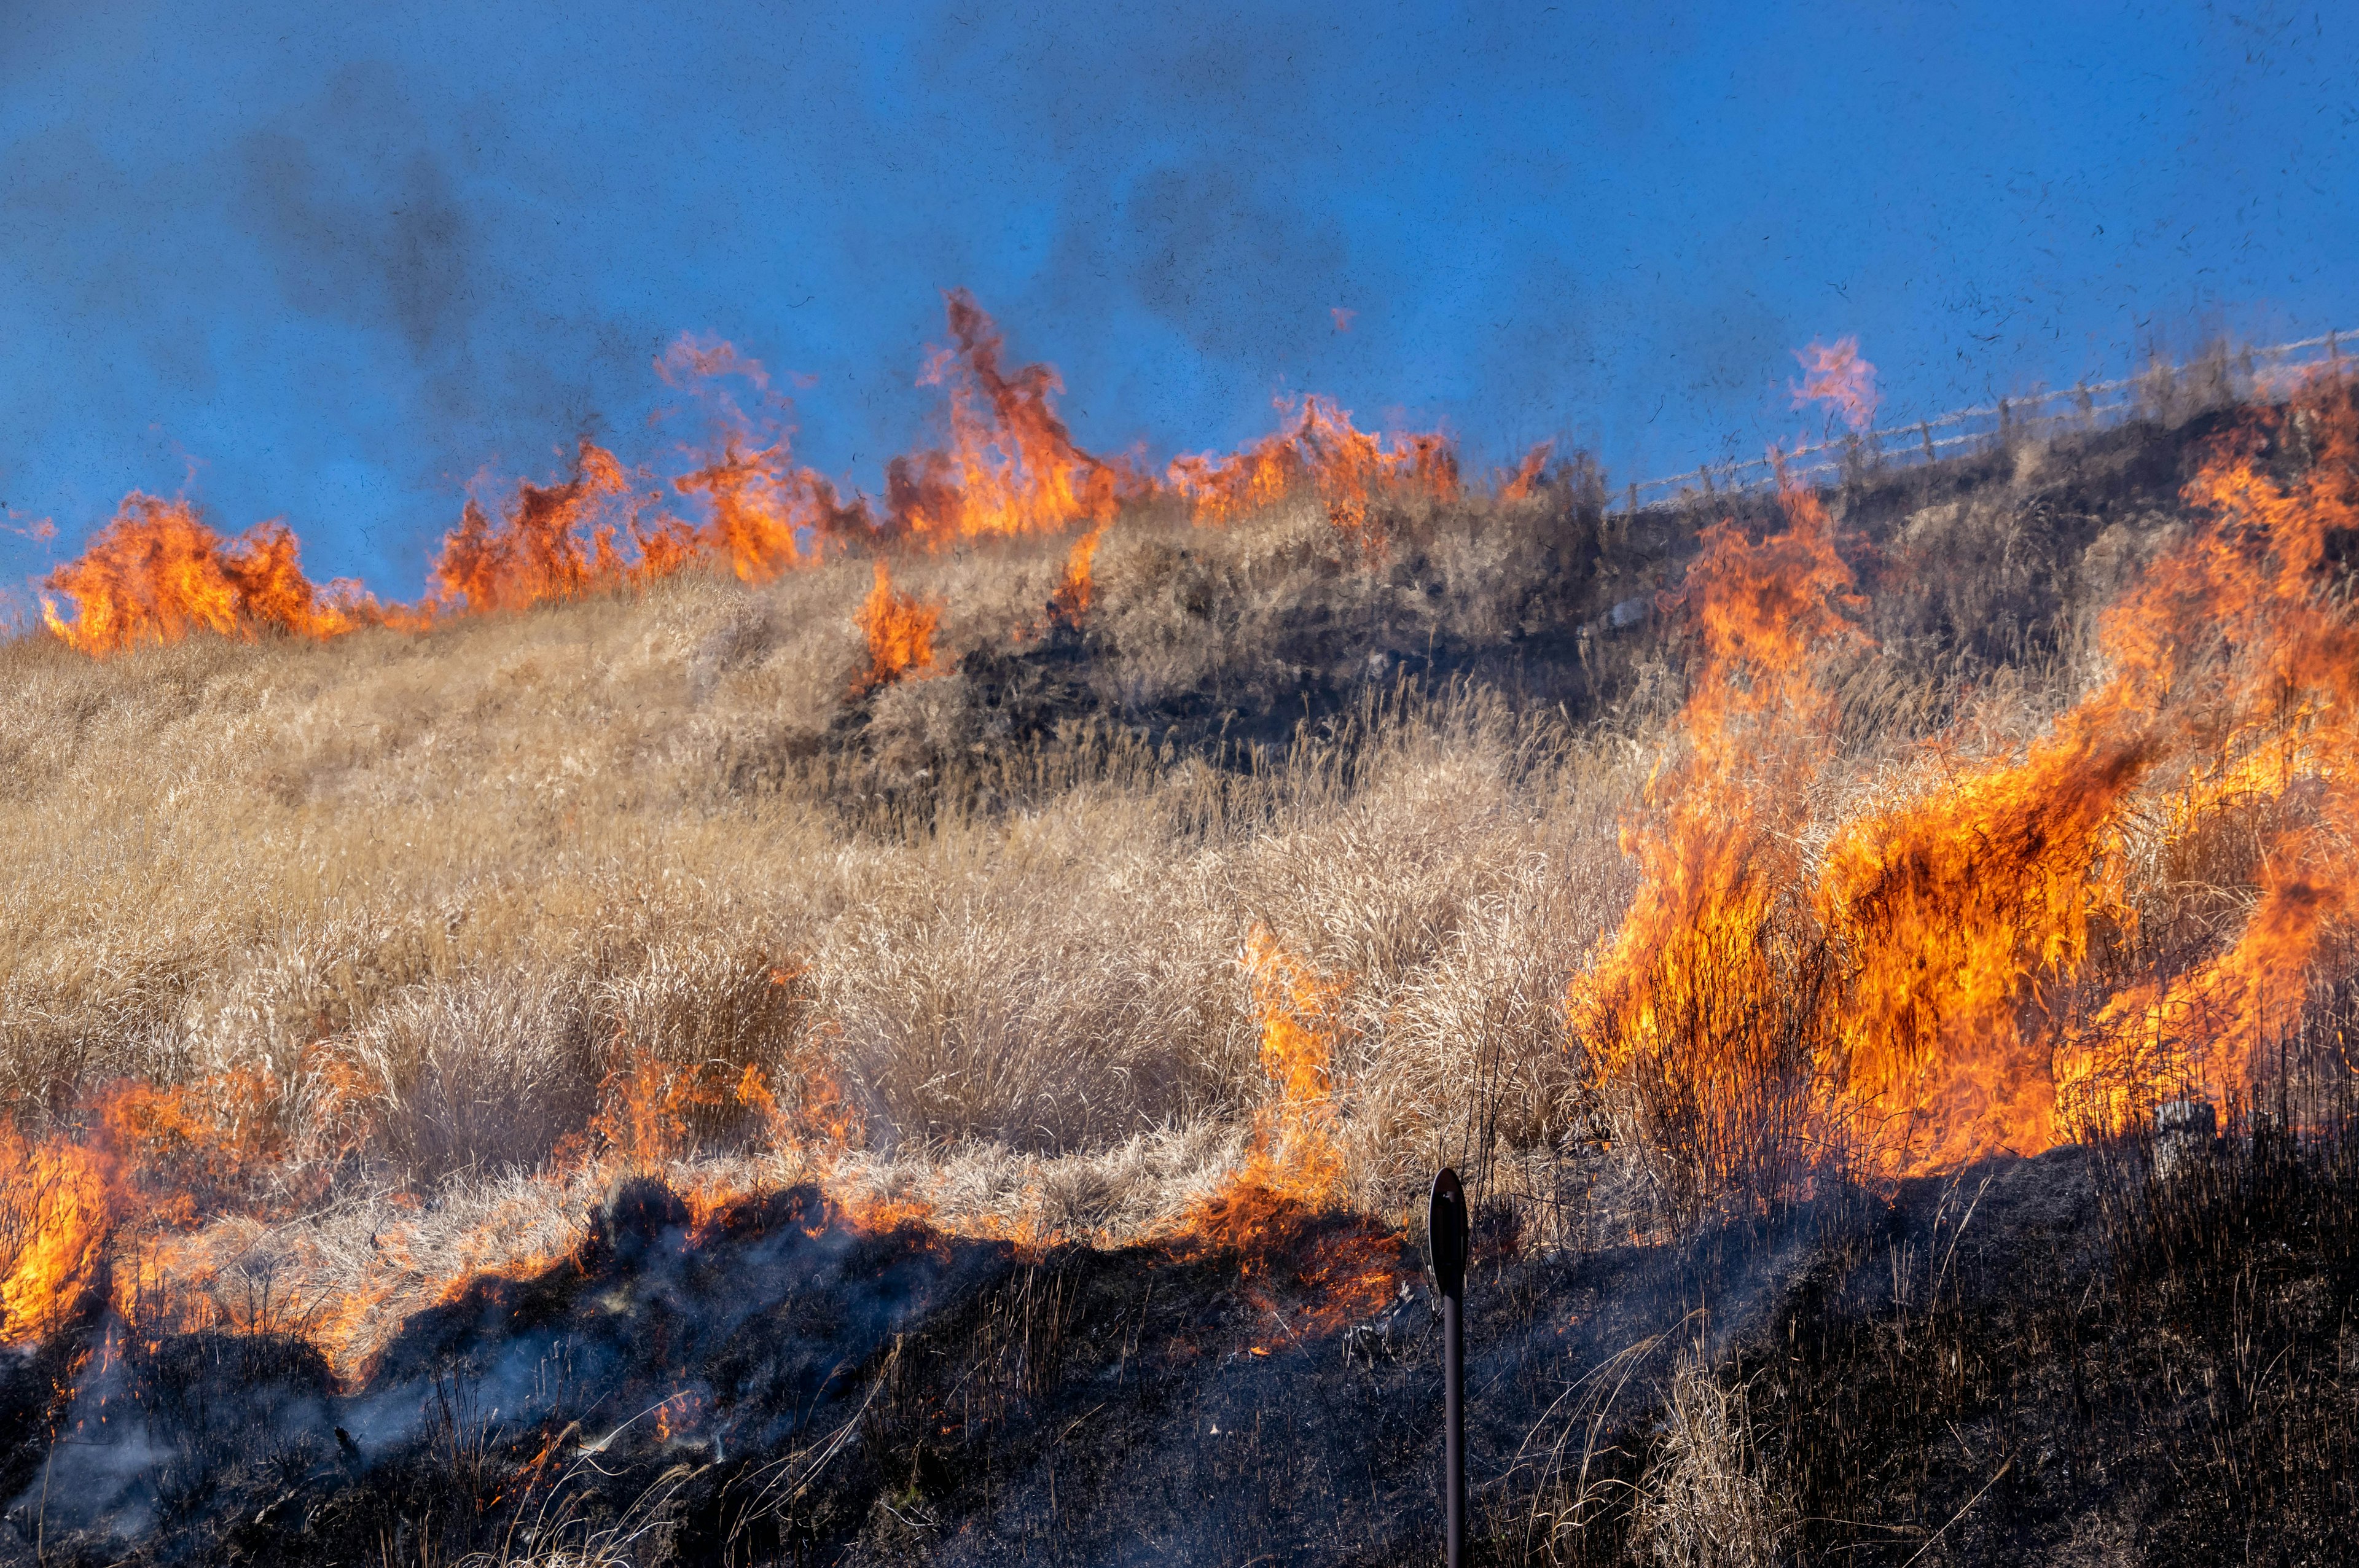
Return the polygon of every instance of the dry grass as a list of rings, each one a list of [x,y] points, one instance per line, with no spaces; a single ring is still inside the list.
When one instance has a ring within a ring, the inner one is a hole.
[[[1333,1085],[1351,1197],[1389,1214],[1445,1159],[1575,1235],[1600,1178],[1644,1196],[1647,1172],[1577,1157],[1599,1125],[1566,1024],[1565,989],[1631,897],[1619,827],[1670,749],[1686,654],[1671,621],[1612,635],[1604,608],[1675,583],[1701,514],[1606,518],[1585,490],[1563,486],[1528,503],[1425,505],[1387,517],[1382,551],[1362,551],[1301,501],[1212,530],[1152,508],[1125,517],[1095,556],[1096,598],[1080,638],[1043,620],[1070,541],[1040,539],[898,563],[896,583],[944,604],[935,675],[853,697],[868,564],[848,558],[758,588],[684,576],[636,595],[322,643],[195,641],[94,664],[38,636],[0,645],[0,1088],[28,1127],[75,1119],[110,1078],[186,1086],[247,1070],[265,1082],[279,1213],[337,1192],[495,1184],[588,1139],[614,1076],[640,1062],[730,1085],[756,1068],[788,1105],[842,1101],[872,1165],[989,1191],[1001,1221],[1028,1202],[1067,1230],[1112,1235],[1165,1210],[1190,1181],[1141,1150],[1230,1159],[1269,1087],[1241,946],[1258,924],[1339,989]],[[1942,762],[2013,751],[2093,676],[2092,614],[2173,526],[2169,505],[2108,512],[2073,500],[2073,476],[2095,463],[2023,447],[1946,495],[1906,479],[1851,503],[1880,544],[1866,619],[1881,651],[1840,668],[1840,744],[1794,817],[1806,856],[1864,802],[1904,793],[1935,729],[1951,737]],[[759,1119],[707,1097],[675,1128],[665,1154],[764,1158]],[[1156,1167],[1146,1196],[1112,1190]]]
[[[1661,1424],[1647,1468],[1640,1478],[1633,1521],[1634,1556],[1664,1568],[1768,1568],[1783,1560],[1779,1544],[1790,1528],[1790,1509],[1772,1492],[1756,1439],[1745,1384],[1723,1381],[1699,1349],[1680,1358],[1660,1406]]]
[[[0,646],[0,1089],[33,1120],[71,1118],[109,1078],[181,1084],[257,1068],[272,1087],[272,1146],[286,1159],[412,1188],[534,1168],[591,1121],[607,1076],[637,1056],[840,1084],[876,1155],[939,1157],[959,1147],[1098,1158],[1201,1126],[1233,1136],[1267,1088],[1240,946],[1257,921],[1348,988],[1340,1068],[1357,1183],[1371,1197],[1431,1155],[1556,1137],[1567,1073],[1556,993],[1625,894],[1613,824],[1639,764],[1582,750],[1559,718],[1534,719],[1475,691],[1419,697],[1387,681],[1322,732],[1259,762],[1171,752],[1119,731],[993,743],[967,675],[954,670],[851,703],[863,563],[799,573],[759,591],[704,579],[413,636],[370,632],[331,643],[192,642],[93,664],[38,638]],[[1288,678],[1247,652],[1319,579],[1357,615],[1395,593],[1377,573],[1346,571],[1322,520],[1283,510],[1258,524],[1207,535],[1144,518],[1099,555],[1103,639],[1087,670],[1116,706],[1203,681]],[[1003,646],[1061,568],[1061,542],[909,563],[899,579],[946,601],[944,647]],[[1169,573],[1180,549],[1235,612],[1212,640],[1190,639]],[[999,782],[996,797],[950,801],[919,772],[954,746]],[[1497,520],[1473,513],[1452,548],[1469,561]]]

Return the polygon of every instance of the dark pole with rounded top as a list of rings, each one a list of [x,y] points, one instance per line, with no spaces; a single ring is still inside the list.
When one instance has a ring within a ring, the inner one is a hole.
[[[1466,1495],[1464,1453],[1463,1357],[1463,1296],[1465,1271],[1470,1251],[1470,1231],[1465,1196],[1455,1171],[1445,1168],[1434,1178],[1430,1203],[1428,1237],[1430,1260],[1441,1302],[1445,1410],[1444,1488],[1446,1563],[1449,1568],[1462,1568],[1465,1559]]]

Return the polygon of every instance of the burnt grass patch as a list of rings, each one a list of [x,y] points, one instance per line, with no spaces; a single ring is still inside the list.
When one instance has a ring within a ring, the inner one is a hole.
[[[881,688],[846,700],[824,732],[731,736],[714,761],[717,785],[731,795],[782,793],[827,805],[856,830],[905,833],[944,814],[989,813],[1040,800],[1082,779],[1151,780],[1185,762],[1230,777],[1254,776],[1290,758],[1348,769],[1384,710],[1475,690],[1524,719],[1576,726],[1629,721],[1691,657],[1676,590],[1708,527],[1725,519],[1757,533],[1782,525],[1778,499],[1770,490],[1695,492],[1635,509],[1611,496],[1591,467],[1568,462],[1524,509],[1471,501],[1432,510],[1375,509],[1383,551],[1348,560],[1342,549],[1279,607],[1255,609],[1251,638],[1237,638],[1257,589],[1206,548],[1169,543],[1159,582],[1189,643],[1238,641],[1233,660],[1187,684],[1141,680],[1117,634],[1054,619],[1037,636],[979,643],[954,661],[961,693],[937,727],[914,737],[876,722]],[[2173,421],[2144,419],[1908,466],[1866,459],[1831,487],[1844,548],[1868,605],[1866,629],[1890,662],[1930,683],[1929,700],[1951,702],[2005,668],[2044,671],[2070,654],[2087,602],[2109,591],[2102,578],[2161,538],[2180,512],[2180,491],[2243,415],[2214,409]]]
[[[611,1194],[577,1255],[529,1279],[483,1280],[410,1322],[360,1387],[342,1389],[298,1335],[89,1336],[77,1400],[17,1427],[0,1562],[49,1564],[451,1563],[549,1560],[718,1563],[962,1562],[1424,1563],[1438,1542],[1438,1338],[1407,1242],[1351,1217],[1280,1214],[1262,1251],[1016,1246],[850,1224],[810,1187],[753,1197],[700,1220],[661,1183],[642,1179]],[[1470,1464],[1484,1562],[1676,1561],[1645,1530],[1677,1464],[1669,1402],[1682,1362],[1743,1396],[1745,1449],[1729,1463],[1757,1477],[1772,1527],[1727,1561],[1868,1563],[2347,1562],[2359,1545],[2358,1160],[2344,1137],[2265,1122],[2233,1129],[2160,1175],[2135,1141],[2000,1161],[1662,1243],[1518,1257],[1512,1225],[1491,1225],[1470,1286]],[[1336,1245],[1399,1249],[1402,1293],[1374,1318],[1341,1325],[1319,1313],[1322,1255]]]

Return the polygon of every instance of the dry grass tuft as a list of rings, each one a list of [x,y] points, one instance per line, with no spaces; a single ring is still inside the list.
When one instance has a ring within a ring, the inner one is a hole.
[[[1659,1408],[1660,1424],[1647,1466],[1641,1476],[1633,1511],[1632,1547],[1639,1560],[1667,1568],[1769,1568],[1783,1561],[1782,1541],[1790,1531],[1789,1511],[1770,1486],[1764,1459],[1756,1443],[1745,1385],[1722,1381],[1698,1349],[1681,1357]]]

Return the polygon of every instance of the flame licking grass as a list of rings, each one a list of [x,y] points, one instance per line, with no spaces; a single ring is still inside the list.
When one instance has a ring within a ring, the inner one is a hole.
[[[715,546],[740,581],[765,582],[800,563],[801,553],[796,539],[798,522],[789,479],[779,472],[786,453],[783,446],[752,449],[734,432],[724,439],[722,449],[706,465],[671,481],[680,494],[703,494],[711,504]]]
[[[942,608],[940,603],[895,589],[886,563],[881,557],[875,561],[874,586],[854,614],[854,622],[865,637],[869,664],[853,681],[853,692],[857,695],[891,683],[911,674],[922,675],[931,670],[934,659],[933,638]]]
[[[742,582],[763,583],[813,558],[824,545],[874,535],[864,502],[842,503],[832,482],[793,461],[786,401],[774,395],[763,365],[725,341],[682,335],[656,363],[658,374],[668,384],[688,390],[712,409],[718,427],[717,442],[692,470],[670,481],[676,493],[704,498],[710,519],[694,539],[697,557],[723,563]],[[754,395],[750,412],[727,388],[742,381]]]
[[[0,1125],[0,1347],[38,1341],[72,1315],[103,1283],[106,1245],[114,1220],[107,1160],[100,1152],[57,1140],[34,1144]]]
[[[1684,1207],[1733,1186],[1783,1185],[1779,1163],[1806,1131],[1823,945],[1803,928],[1792,893],[1801,875],[1797,834],[1808,788],[1837,711],[1820,665],[1859,643],[1854,577],[1836,551],[1832,524],[1814,493],[1789,487],[1781,493],[1788,526],[1754,543],[1732,522],[1706,530],[1683,594],[1701,654],[1680,727],[1685,756],[1659,770],[1647,789],[1647,816],[1625,826],[1624,849],[1638,862],[1640,887],[1619,931],[1569,994],[1569,1024],[1586,1047],[1593,1088],[1637,1147],[1667,1152],[1675,1201]]]
[[[263,523],[234,540],[224,540],[197,517],[189,503],[133,492],[77,560],[53,571],[43,586],[71,600],[75,612],[71,622],[60,614],[55,601],[43,598],[43,619],[50,633],[82,653],[102,656],[144,643],[171,643],[200,629],[250,641],[265,632],[324,639],[385,619],[385,613],[355,583],[341,580],[318,588],[301,573],[297,538],[283,524]]]
[[[473,499],[464,505],[461,525],[447,535],[431,573],[436,605],[476,612],[523,609],[651,580],[677,570],[696,555],[696,542],[686,525],[669,518],[647,519],[632,493],[632,476],[610,451],[584,438],[579,447],[572,477],[554,485],[519,484],[514,503],[495,520]]]
[[[1278,403],[1284,427],[1271,436],[1224,459],[1210,454],[1180,458],[1169,466],[1168,483],[1192,502],[1198,521],[1219,525],[1282,499],[1299,488],[1318,493],[1337,530],[1372,546],[1382,544],[1370,534],[1371,504],[1378,499],[1419,496],[1447,503],[1460,493],[1455,446],[1440,433],[1409,434],[1390,438],[1357,430],[1348,412],[1314,395]]]
[[[1499,490],[1499,500],[1507,503],[1522,502],[1532,496],[1543,477],[1554,446],[1553,440],[1545,440],[1531,449]]]
[[[714,416],[714,437],[667,486],[703,512],[701,524],[664,510],[666,487],[585,437],[566,476],[550,484],[521,481],[503,506],[470,499],[430,564],[428,597],[417,606],[383,606],[350,581],[315,587],[301,575],[294,534],[273,523],[226,542],[199,522],[187,503],[134,493],[78,560],[51,573],[46,587],[73,604],[71,618],[45,600],[44,623],[68,644],[97,656],[205,631],[249,639],[267,631],[322,639],[367,624],[419,630],[451,616],[506,611],[641,587],[689,569],[721,569],[756,584],[816,560],[824,547],[882,543],[940,551],[974,540],[1087,528],[1057,591],[1057,615],[1072,622],[1088,608],[1090,556],[1119,509],[1157,495],[1158,484],[1127,458],[1103,459],[1079,448],[1055,407],[1058,373],[1042,362],[1007,368],[1000,330],[963,289],[945,297],[951,345],[934,351],[920,383],[947,389],[945,444],[890,461],[884,519],[792,458],[785,406],[760,364],[725,341],[683,336],[655,362],[660,380],[701,400]],[[1439,432],[1384,438],[1361,431],[1331,402],[1310,395],[1286,408],[1287,427],[1234,455],[1183,458],[1170,466],[1168,484],[1190,501],[1198,522],[1218,525],[1299,488],[1316,492],[1338,530],[1381,554],[1370,508],[1382,499],[1455,499],[1460,488],[1455,447]],[[1520,496],[1537,481],[1541,448],[1508,488]],[[754,395],[743,401],[724,389],[740,383]]]
[[[1256,1119],[1256,1147],[1239,1180],[1315,1208],[1334,1203],[1340,1195],[1343,1161],[1334,1138],[1335,1105],[1332,1077],[1337,1039],[1335,1011],[1345,988],[1287,948],[1266,925],[1256,923],[1248,933],[1244,956],[1260,1029],[1260,1059],[1276,1094]]]
[[[1125,500],[1142,498],[1152,488],[1125,462],[1103,460],[1077,448],[1053,406],[1061,384],[1052,367],[1036,363],[1007,372],[1000,363],[1005,343],[996,326],[962,288],[946,296],[952,346],[935,350],[920,384],[948,387],[949,446],[895,459],[887,469],[887,503],[894,535],[935,549],[977,537],[1055,531],[1082,521],[1103,524]]]
[[[1078,628],[1086,616],[1093,593],[1092,570],[1093,558],[1111,521],[1099,523],[1075,542],[1057,588],[1053,590],[1049,606],[1050,619]]]
[[[1848,572],[1815,498],[1786,492],[1787,528],[1752,544],[1731,524],[1708,531],[1684,591],[1701,656],[1680,728],[1680,755],[1659,770],[1625,838],[1643,881],[1623,925],[1568,994],[1568,1023],[1586,1049],[1591,1094],[1611,1133],[1653,1159],[1677,1208],[1800,1190],[1831,1158],[1897,1173],[1943,1169],[2000,1150],[2032,1154],[2090,1130],[2119,1129],[2180,1093],[2249,1097],[2261,1052],[2299,1021],[2313,965],[2347,922],[2359,845],[2359,639],[2337,550],[2359,525],[2359,410],[2344,380],[2313,383],[2281,424],[2266,420],[2212,453],[2185,493],[2201,523],[2100,621],[2104,674],[2024,751],[1960,765],[1968,737],[1936,734],[1902,761],[1906,785],[1829,822],[1818,806],[1837,738],[1831,667],[1865,649]],[[2151,873],[2237,821],[2253,826],[2250,912],[2227,934],[2180,932]]]
[[[1168,1239],[1188,1252],[1236,1253],[1250,1302],[1293,1334],[1330,1332],[1375,1311],[1391,1299],[1401,1273],[1399,1235],[1362,1217],[1345,1214],[1346,1186],[1333,1076],[1341,1025],[1337,1014],[1346,986],[1285,946],[1265,924],[1249,930],[1242,957],[1259,1025],[1260,1063],[1273,1092],[1255,1117],[1252,1147],[1242,1165],[1218,1192],[1183,1211]],[[1283,1281],[1295,1300],[1295,1322],[1264,1286]]]

